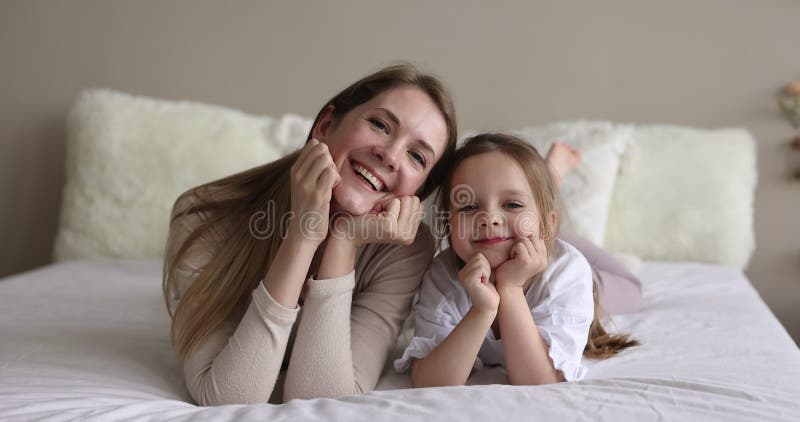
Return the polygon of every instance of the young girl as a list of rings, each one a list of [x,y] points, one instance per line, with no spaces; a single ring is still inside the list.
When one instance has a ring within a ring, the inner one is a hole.
[[[465,384],[471,370],[486,365],[504,364],[511,384],[527,385],[579,380],[586,374],[580,360],[584,352],[591,357],[608,357],[636,343],[624,335],[610,336],[598,322],[597,294],[593,290],[592,270],[583,255],[571,245],[554,237],[558,232],[558,181],[536,150],[518,138],[502,134],[482,134],[471,138],[458,151],[441,189],[439,205],[448,215],[449,248],[437,256],[424,278],[414,310],[415,334],[402,357],[394,362],[396,370],[403,371],[412,366],[412,380],[415,387]]]

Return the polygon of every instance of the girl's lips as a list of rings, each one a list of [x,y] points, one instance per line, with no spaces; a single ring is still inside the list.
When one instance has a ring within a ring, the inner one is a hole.
[[[499,238],[490,238],[477,241],[475,242],[482,245],[493,245],[505,242],[511,239],[509,238],[503,238],[497,237]]]

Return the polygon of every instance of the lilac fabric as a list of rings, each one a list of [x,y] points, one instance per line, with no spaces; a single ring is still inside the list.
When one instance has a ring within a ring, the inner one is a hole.
[[[638,311],[642,304],[642,292],[640,280],[628,270],[608,252],[584,238],[566,228],[562,228],[558,238],[572,245],[582,253],[590,265],[597,281],[599,303],[605,312],[611,315],[629,313]]]

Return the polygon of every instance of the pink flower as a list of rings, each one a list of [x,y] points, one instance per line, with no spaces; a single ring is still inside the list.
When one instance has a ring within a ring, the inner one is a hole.
[[[800,151],[800,135],[797,135],[792,141],[790,145],[793,150],[795,150]]]
[[[791,82],[785,86],[784,90],[785,94],[792,96],[800,96],[800,82]]]

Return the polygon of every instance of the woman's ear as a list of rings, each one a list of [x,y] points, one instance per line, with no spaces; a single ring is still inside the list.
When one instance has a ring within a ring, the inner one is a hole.
[[[333,126],[334,122],[334,116],[333,114],[334,106],[329,104],[323,108],[315,125],[312,129],[311,133],[313,138],[317,139],[318,141],[323,142],[325,137]]]

